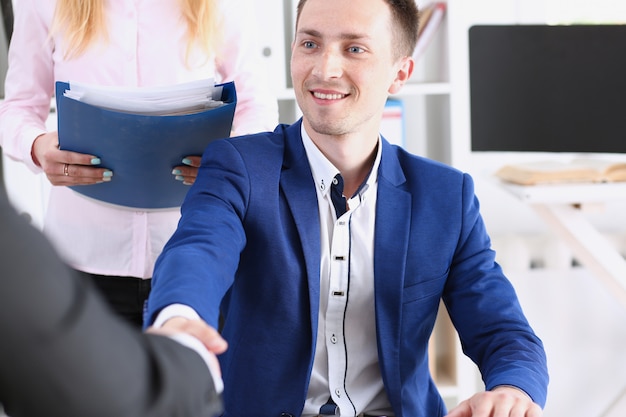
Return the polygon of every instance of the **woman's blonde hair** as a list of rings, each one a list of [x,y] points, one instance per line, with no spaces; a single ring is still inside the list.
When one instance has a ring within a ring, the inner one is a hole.
[[[107,31],[105,15],[105,0],[58,0],[51,29],[51,35],[58,33],[64,33],[67,41],[67,49],[63,52],[67,59],[81,55],[98,37],[107,40]],[[220,41],[220,20],[217,14],[216,0],[179,0],[181,9],[181,17],[187,25],[187,44],[186,57],[188,58],[190,52],[194,45],[198,45],[206,54],[207,58],[213,53]]]

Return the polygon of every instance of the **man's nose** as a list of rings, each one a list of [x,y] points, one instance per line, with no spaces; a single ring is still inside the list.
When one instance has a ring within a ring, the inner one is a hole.
[[[327,50],[320,54],[314,69],[314,74],[321,79],[329,79],[341,77],[343,70],[342,66],[343,62],[342,58],[339,52],[334,50]]]

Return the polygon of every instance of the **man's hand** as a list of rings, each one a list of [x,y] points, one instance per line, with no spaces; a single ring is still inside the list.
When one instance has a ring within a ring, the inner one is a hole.
[[[176,340],[197,352],[204,360],[210,372],[213,379],[215,388],[217,393],[221,393],[223,389],[223,383],[221,377],[221,369],[216,355],[220,354],[226,351],[227,347],[227,343],[222,337],[217,330],[210,326],[204,321],[197,319],[190,319],[182,317],[174,317],[167,320],[160,328],[150,327],[145,332],[162,336],[170,337]],[[175,338],[177,336],[192,337],[193,343],[189,344],[189,340],[186,341]],[[197,342],[201,346],[195,346]]]
[[[541,417],[543,414],[542,409],[535,403],[522,391],[512,387],[506,387],[502,386],[490,391],[478,393],[467,400],[462,402],[447,415],[447,417]]]
[[[205,346],[207,350],[217,355],[225,352],[228,346],[226,341],[222,337],[217,330],[210,326],[205,322],[201,320],[192,320],[181,317],[173,317],[165,322],[162,327],[158,328],[151,327],[146,330],[147,333],[169,336],[180,333],[186,333],[196,338]]]

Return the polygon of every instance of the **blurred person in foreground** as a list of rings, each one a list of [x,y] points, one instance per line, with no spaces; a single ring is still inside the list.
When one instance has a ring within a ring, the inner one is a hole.
[[[185,417],[208,417],[221,414],[222,404],[218,391],[222,389],[216,355],[226,350],[226,343],[218,333],[201,321],[189,321],[184,328],[171,331],[164,329],[150,329],[148,334],[143,334],[115,315],[88,281],[80,279],[60,259],[46,239],[12,208],[4,191],[0,186],[0,263],[2,270],[0,285],[0,413],[2,409],[11,417]]]

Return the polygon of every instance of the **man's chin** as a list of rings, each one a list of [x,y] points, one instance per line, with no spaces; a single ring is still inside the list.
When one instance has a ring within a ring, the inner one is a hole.
[[[345,135],[347,131],[343,122],[341,121],[329,121],[327,117],[321,117],[322,120],[317,119],[313,119],[307,118],[308,124],[313,131],[318,134],[330,136],[340,136]]]

